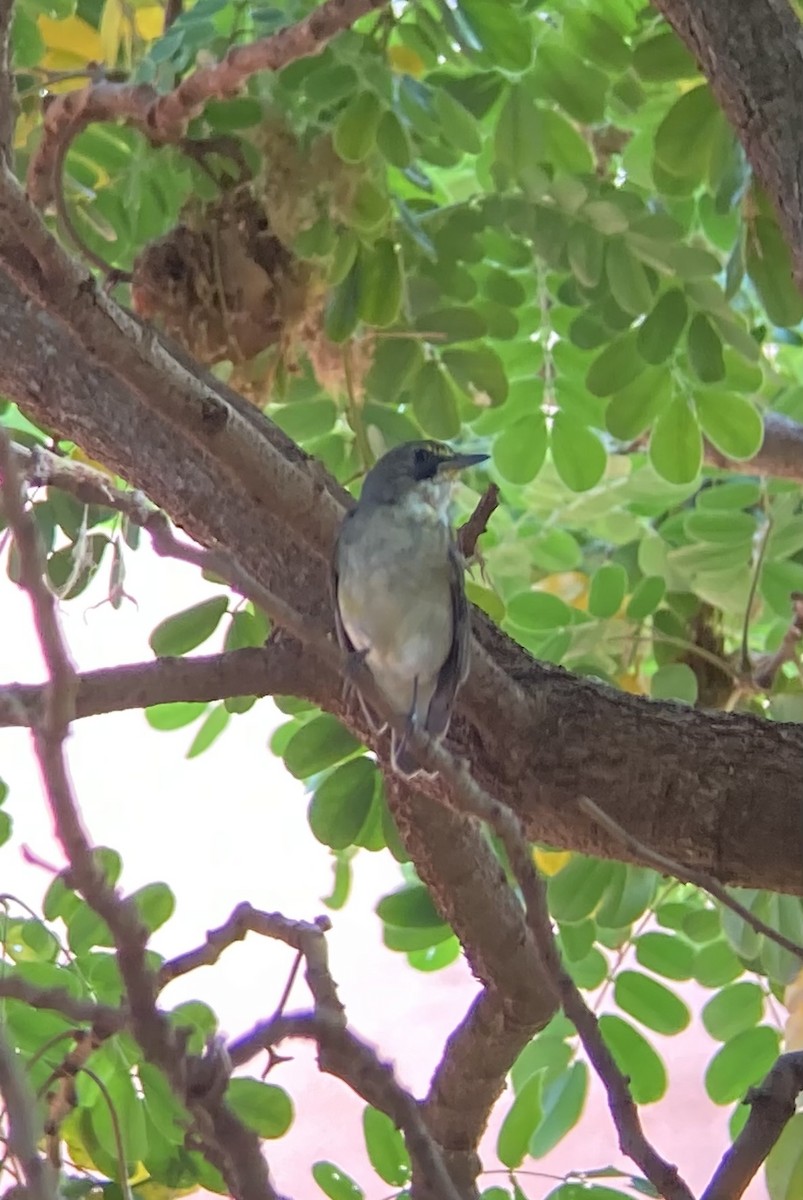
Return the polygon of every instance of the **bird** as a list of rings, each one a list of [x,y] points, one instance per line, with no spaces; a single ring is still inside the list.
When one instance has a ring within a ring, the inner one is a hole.
[[[459,452],[439,441],[410,441],[387,451],[366,474],[358,503],[343,519],[333,554],[332,583],[336,630],[341,647],[367,668],[392,713],[406,721],[403,731],[392,728],[391,761],[396,772],[409,779],[423,771],[408,745],[410,730],[422,730],[439,742],[447,732],[456,695],[469,671],[470,617],[464,582],[465,565],[450,523],[450,498],[459,472],[487,460],[487,454]],[[367,720],[377,733],[385,726],[360,695]]]

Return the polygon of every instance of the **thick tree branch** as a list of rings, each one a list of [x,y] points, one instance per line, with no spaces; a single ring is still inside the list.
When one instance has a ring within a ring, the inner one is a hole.
[[[329,613],[326,560],[347,498],[328,476],[266,419],[206,373],[190,373],[184,356],[176,356],[92,288],[39,224],[8,177],[0,191],[0,267],[0,390],[19,401],[33,419],[73,440],[145,492],[200,544],[225,547],[241,564],[303,612]],[[622,849],[592,822],[576,818],[576,795],[600,796],[616,822],[654,849],[728,883],[803,891],[799,813],[803,800],[803,729],[738,715],[710,714],[628,696],[535,661],[476,612],[474,670],[460,698],[452,743],[470,757],[477,778],[521,815],[531,839],[594,854],[622,857]],[[358,716],[343,707],[340,680],[312,655],[298,655],[298,690],[347,719],[362,734]]]
[[[16,112],[14,79],[11,64],[11,30],[13,22],[14,5],[13,0],[3,0],[0,4],[0,160],[11,166],[12,161]]]
[[[201,113],[208,100],[229,98],[237,94],[251,76],[262,70],[276,71],[298,59],[319,53],[329,40],[381,5],[387,0],[326,0],[307,17],[272,35],[246,45],[234,46],[221,61],[198,67],[167,94],[160,94],[148,85],[99,81],[77,90],[52,97],[44,114],[44,136],[29,165],[27,185],[31,200],[41,209],[54,198],[54,179],[67,144],[91,122],[122,120],[140,129],[155,145],[180,141],[191,119]]]
[[[787,1124],[795,1114],[797,1097],[803,1092],[803,1050],[781,1056],[760,1085],[750,1090],[744,1102],[752,1107],[747,1121],[737,1138],[725,1155],[700,1200],[739,1200],[769,1154]]]
[[[799,287],[803,287],[803,142],[799,135],[799,115],[803,108],[803,44],[800,21],[787,0],[726,0],[718,3],[711,0],[652,0],[699,63],[723,111],[743,145],[750,164],[774,204],[792,258],[794,274]]]

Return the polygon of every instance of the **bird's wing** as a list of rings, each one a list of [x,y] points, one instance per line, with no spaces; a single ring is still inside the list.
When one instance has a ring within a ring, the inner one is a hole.
[[[333,549],[330,571],[330,585],[336,632],[339,644],[347,654],[352,655],[356,653],[355,647],[349,637],[342,619],[338,595],[339,585],[338,559],[341,540],[348,535],[351,520],[357,510],[353,508],[344,518]],[[357,687],[357,692],[366,721],[374,732],[381,733],[386,727],[386,723],[365,700]]]
[[[341,540],[355,510],[351,510],[344,518],[334,545],[330,570],[330,584],[332,604],[338,641],[342,649],[350,653],[354,651],[354,647],[349,638],[342,620],[338,596],[338,585],[339,581],[338,566],[339,548]]]
[[[449,548],[450,589],[452,610],[452,641],[449,653],[439,673],[436,686],[428,712],[427,729],[431,736],[438,738],[444,736],[448,727],[457,691],[468,675],[471,631],[470,611],[466,596],[464,577],[465,563],[456,544],[452,542]]]

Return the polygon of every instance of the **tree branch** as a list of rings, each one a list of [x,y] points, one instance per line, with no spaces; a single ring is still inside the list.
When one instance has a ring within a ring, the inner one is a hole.
[[[222,60],[196,68],[170,92],[161,95],[149,85],[97,81],[80,89],[52,97],[44,114],[44,136],[28,165],[27,189],[33,203],[41,209],[53,199],[55,177],[67,146],[89,123],[121,120],[140,129],[153,144],[176,143],[185,135],[189,122],[201,113],[208,100],[234,97],[253,74],[265,70],[276,71],[296,60],[319,53],[330,39],[354,24],[361,17],[384,5],[387,0],[327,0],[308,16],[270,36],[245,45],[233,46]]]
[[[708,464],[744,474],[758,474],[779,478],[786,478],[803,483],[803,425],[780,413],[765,411],[763,415],[764,433],[761,447],[751,459],[738,461],[730,459],[709,442],[704,442],[704,458]]]
[[[781,1055],[760,1086],[750,1089],[744,1102],[752,1107],[747,1121],[734,1143],[726,1153],[700,1200],[739,1200],[776,1143],[786,1125],[795,1114],[797,1096],[803,1091],[803,1050]]]

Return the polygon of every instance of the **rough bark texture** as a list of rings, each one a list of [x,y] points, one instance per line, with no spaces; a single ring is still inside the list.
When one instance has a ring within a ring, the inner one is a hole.
[[[75,441],[146,492],[201,544],[226,546],[249,572],[301,611],[327,612],[326,562],[346,495],[279,430],[210,377],[191,373],[160,343],[100,294],[35,225],[25,236],[47,254],[44,272],[15,239],[0,245],[8,269],[0,278],[0,389],[20,402],[32,419]],[[536,662],[476,612],[475,632],[482,647],[460,703],[452,742],[469,758],[480,783],[520,813],[532,838],[594,854],[623,857],[621,847],[575,812],[575,797],[586,793],[640,840],[675,859],[744,885],[803,891],[800,812],[803,807],[803,730],[740,716],[710,715],[630,697]],[[301,655],[297,686],[334,711],[341,709],[339,682]],[[22,196],[7,191],[7,216],[19,218]]]

